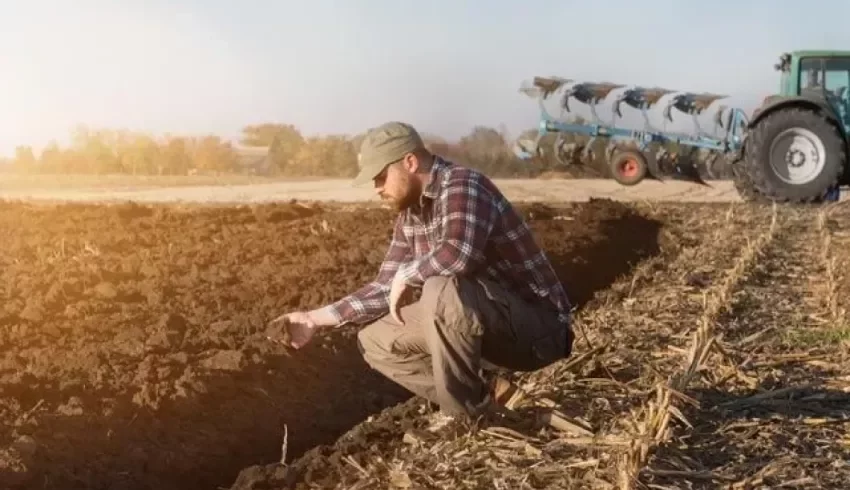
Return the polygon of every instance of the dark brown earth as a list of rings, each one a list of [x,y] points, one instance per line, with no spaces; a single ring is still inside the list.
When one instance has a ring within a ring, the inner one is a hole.
[[[374,277],[389,238],[392,214],[385,209],[290,203],[256,206],[224,207],[1,203],[0,228],[6,232],[0,252],[3,306],[0,310],[0,483],[11,488],[161,489],[230,487],[243,468],[279,461],[285,425],[288,431],[288,461],[319,445],[328,445],[371,415],[388,408],[401,416],[418,407],[416,400],[392,409],[410,395],[369,370],[356,351],[352,327],[328,333],[294,356],[263,339],[267,322],[283,312],[316,307],[340,298]],[[660,252],[663,225],[611,200],[555,207],[522,207],[578,308],[641,261]]]

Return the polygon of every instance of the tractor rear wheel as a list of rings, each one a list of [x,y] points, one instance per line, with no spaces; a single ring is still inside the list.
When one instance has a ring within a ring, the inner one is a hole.
[[[620,184],[626,186],[632,186],[637,184],[643,180],[646,176],[648,171],[648,165],[645,156],[640,152],[632,150],[615,151],[609,162],[609,168],[614,179]]]
[[[844,170],[846,159],[844,140],[840,131],[826,116],[808,109],[796,108],[780,109],[766,116],[752,131],[746,150],[745,170],[747,174],[743,181],[750,181],[752,189],[774,202],[811,203],[820,201],[837,183]]]
[[[771,201],[758,192],[749,178],[748,170],[744,167],[745,162],[741,160],[736,160],[730,165],[731,169],[731,179],[736,191],[743,201],[758,203],[770,202]]]

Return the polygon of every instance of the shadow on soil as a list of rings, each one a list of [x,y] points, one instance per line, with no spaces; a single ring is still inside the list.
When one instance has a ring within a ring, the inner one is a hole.
[[[130,399],[115,399],[108,414],[97,409],[61,416],[46,414],[40,418],[38,434],[27,475],[0,473],[0,482],[14,488],[62,489],[97,488],[146,489],[219,488],[231,485],[242,469],[252,465],[273,463],[280,459],[285,423],[288,431],[287,461],[291,461],[312,447],[330,444],[368,417],[411,397],[407,392],[369,369],[357,350],[352,330],[325,340],[324,348],[316,342],[295,357],[279,355],[266,364],[238,371],[223,371],[213,378],[202,378],[203,392],[165,403],[156,412],[138,408]],[[623,205],[612,202],[600,221],[598,208],[582,217],[595,232],[579,237],[580,244],[546,246],[557,273],[563,280],[574,305],[581,306],[640,261],[660,252],[659,237],[661,223],[627,211]],[[40,399],[67,400],[72,396],[96,399],[101,397],[82,388],[71,389],[35,384],[30,393],[5,392],[33,404]],[[548,228],[560,226],[555,222],[540,224]],[[248,356],[269,354],[247,350]],[[28,390],[23,383],[10,389]]]
[[[635,265],[642,261],[661,253],[660,234],[662,222],[636,214],[627,213],[622,215],[602,219],[594,226],[596,233],[591,236],[592,242],[565,253],[547,252],[555,270],[565,287],[573,306],[579,309],[592,299],[595,294],[608,288],[620,277],[630,273]]]

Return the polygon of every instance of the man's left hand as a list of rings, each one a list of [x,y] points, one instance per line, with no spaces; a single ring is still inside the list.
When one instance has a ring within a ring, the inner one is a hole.
[[[400,310],[408,301],[411,295],[412,290],[410,286],[406,284],[399,270],[394,277],[390,287],[389,301],[390,313],[395,320],[402,324],[405,324],[401,317]]]

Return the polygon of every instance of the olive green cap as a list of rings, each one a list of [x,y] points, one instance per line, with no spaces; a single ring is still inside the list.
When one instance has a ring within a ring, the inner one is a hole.
[[[359,174],[354,178],[353,186],[362,186],[373,180],[389,164],[401,159],[408,153],[425,147],[422,139],[418,132],[410,125],[402,122],[392,121],[371,129],[366,134],[361,145],[358,156]]]

